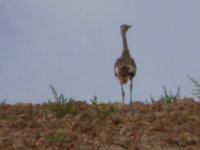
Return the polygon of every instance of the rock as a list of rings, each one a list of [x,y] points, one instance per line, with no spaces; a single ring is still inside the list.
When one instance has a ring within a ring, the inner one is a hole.
[[[133,126],[131,125],[124,125],[126,126],[122,127],[119,133],[119,135],[124,135],[128,136],[132,134],[133,128]]]
[[[111,145],[108,150],[126,150],[126,148],[124,148],[119,145]]]
[[[126,150],[141,150],[138,145],[134,143],[130,143],[128,149]]]
[[[150,136],[142,136],[140,140],[141,143],[148,143],[152,141],[152,137]]]
[[[77,121],[83,121],[84,119],[84,114],[80,113],[78,114],[73,118]]]
[[[179,148],[171,147],[173,148],[166,148],[166,150],[179,150]]]
[[[27,116],[24,114],[19,114],[19,116],[18,117],[22,119],[23,119]]]
[[[192,138],[195,143],[196,144],[200,145],[200,137],[194,136]]]
[[[113,144],[118,145],[119,145],[124,148],[127,148],[128,146],[129,140],[130,139],[124,136],[116,136],[114,137],[113,138]]]
[[[1,146],[5,147],[4,146],[6,147],[7,146],[9,146],[13,144],[13,139],[9,136],[5,137],[1,137],[0,140],[0,147],[3,147]]]
[[[26,127],[27,125],[26,121],[20,118],[19,117],[15,123],[15,126],[13,127],[17,128],[22,129]]]
[[[107,140],[108,135],[105,131],[101,131],[99,134],[99,136],[101,140],[101,141],[106,142]]]
[[[116,115],[111,115],[111,119],[110,117],[112,123],[115,125],[119,125],[119,124],[123,123],[124,120],[122,119],[124,118]]]
[[[78,145],[77,143],[73,149],[74,150],[94,150],[94,147],[91,145],[86,144],[88,143],[79,143]]]
[[[196,116],[197,115],[193,115],[188,118],[192,121],[199,121],[200,119],[200,117]]]
[[[17,144],[14,146],[15,150],[27,150],[27,148],[24,144],[20,143],[18,144]]]
[[[166,113],[164,112],[158,112],[160,111],[154,113],[156,117],[160,119],[160,118],[164,117]]]
[[[48,113],[46,118],[49,119],[51,119],[55,117],[55,114],[53,113]]]
[[[37,121],[34,119],[35,120],[31,120],[28,124],[27,126],[30,128],[36,128],[38,125]]]

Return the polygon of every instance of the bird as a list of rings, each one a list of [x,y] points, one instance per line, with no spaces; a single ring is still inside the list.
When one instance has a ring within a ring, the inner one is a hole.
[[[126,34],[129,29],[130,27],[131,29],[131,25],[123,24],[120,27],[121,34],[122,38],[123,46],[123,50],[121,56],[116,61],[114,65],[114,73],[115,75],[118,79],[120,83],[121,87],[121,91],[123,103],[124,103],[125,91],[124,93],[123,85],[127,83],[130,79],[130,100],[129,104],[133,103],[132,102],[132,98],[133,80],[134,76],[135,78],[136,72],[136,68],[137,70],[136,64],[134,60],[131,56],[128,48]]]

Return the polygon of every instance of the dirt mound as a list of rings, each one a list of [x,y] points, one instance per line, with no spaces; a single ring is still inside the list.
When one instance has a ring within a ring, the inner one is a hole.
[[[156,102],[152,104],[145,104],[141,102],[135,102],[131,105],[126,105],[118,103],[110,104],[89,104],[82,102],[73,102],[73,113],[68,112],[64,115],[60,116],[57,115],[61,108],[61,107],[55,111],[56,104],[38,104],[36,105],[19,103],[15,105],[9,105],[5,104],[0,106],[0,149],[5,150],[62,150],[60,149],[67,150],[198,150],[200,146],[200,103],[196,102],[192,99],[182,99],[173,104],[169,104],[161,102]]]

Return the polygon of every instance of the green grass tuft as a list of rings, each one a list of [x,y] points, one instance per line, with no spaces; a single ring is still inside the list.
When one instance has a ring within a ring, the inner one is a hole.
[[[162,95],[160,96],[160,100],[165,103],[173,103],[177,101],[179,98],[180,100],[181,95],[180,94],[180,88],[179,86],[175,95],[171,93],[173,92],[169,91],[169,94],[168,92],[165,87],[166,86],[163,87],[164,91],[164,95]]]
[[[4,99],[1,103],[0,101],[0,106],[8,104],[7,103],[7,99]]]
[[[199,82],[188,75],[187,74],[188,77],[193,83],[195,87],[193,90],[193,93],[192,94],[196,96],[200,99],[200,83]]]
[[[177,101],[177,100],[181,98],[180,92],[180,88],[179,86],[175,95],[171,93],[173,92],[170,91],[168,92],[165,86],[163,86],[164,92],[164,94],[160,96],[159,100],[164,103],[173,103]],[[150,94],[150,103],[147,99],[146,102],[146,104],[150,104],[155,102],[155,100]]]
[[[96,117],[100,119],[101,120],[107,119],[109,116],[115,112],[115,108],[114,107],[111,103],[105,104],[98,104],[97,99],[97,98],[95,95],[93,100],[91,100],[92,103],[92,107],[95,113]]]
[[[71,97],[70,99],[65,98],[63,94],[62,94],[58,96],[57,92],[53,86],[51,85],[50,85],[52,92],[52,93],[54,96],[54,100],[52,103],[49,99],[49,104],[51,105],[50,110],[51,111],[55,113],[57,117],[61,118],[68,114],[74,115],[78,114],[78,110],[74,103],[74,101]]]

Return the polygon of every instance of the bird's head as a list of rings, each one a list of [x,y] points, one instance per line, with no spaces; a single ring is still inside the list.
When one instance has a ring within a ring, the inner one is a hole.
[[[131,29],[131,26],[126,24],[122,24],[120,27],[121,32],[127,32],[130,27]]]

